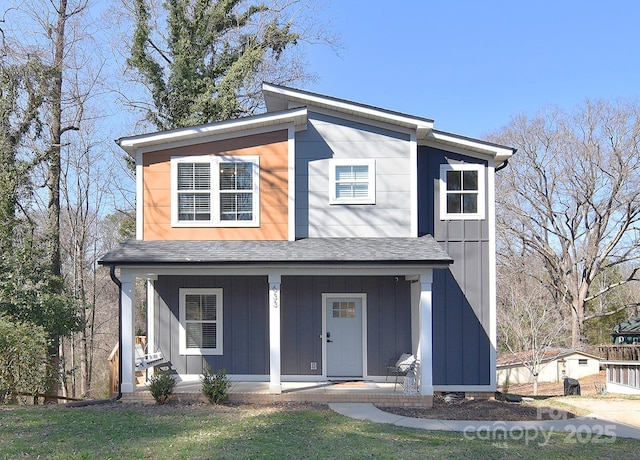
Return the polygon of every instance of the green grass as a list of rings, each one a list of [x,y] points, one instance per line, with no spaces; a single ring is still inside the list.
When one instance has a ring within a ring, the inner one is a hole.
[[[536,442],[469,439],[461,433],[423,431],[354,420],[339,415],[327,409],[306,407],[292,408],[230,407],[217,409],[213,406],[152,406],[114,404],[79,408],[53,407],[0,407],[0,458],[97,459],[137,459],[274,458],[338,459],[385,458],[421,459],[430,458],[484,458],[488,459],[521,458],[601,458],[627,457],[640,449],[640,440],[617,439],[613,442],[577,442],[562,433],[552,435],[547,445],[540,445]]]

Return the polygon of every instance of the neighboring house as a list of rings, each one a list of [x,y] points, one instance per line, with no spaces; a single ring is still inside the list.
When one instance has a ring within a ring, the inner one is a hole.
[[[600,357],[577,350],[558,348],[550,348],[544,352],[540,364],[538,376],[538,382],[561,382],[564,377],[578,379],[599,373],[600,367]],[[533,376],[525,364],[530,355],[525,353],[509,353],[499,357],[497,363],[497,385],[503,386],[507,380],[511,384],[533,383]]]
[[[494,392],[496,388],[496,293],[494,175],[514,153],[515,149],[436,130],[431,120],[286,87],[263,84],[267,113],[200,126],[121,138],[116,142],[135,159],[137,183],[137,237],[101,258],[121,287],[122,393],[134,392],[134,287],[136,279],[147,279],[148,350],[160,350],[183,380],[197,380],[206,362],[215,370],[224,367],[234,381],[268,381],[271,393],[280,393],[283,381],[325,381],[333,379],[384,381],[387,363],[408,350],[418,357],[419,393],[430,397],[436,391]]]
[[[611,393],[616,393],[640,395],[640,346],[639,342],[640,334],[640,318],[634,317],[617,325],[613,328],[612,339],[614,345],[603,345],[599,347],[600,352],[604,357],[603,363],[606,370],[606,379],[607,391]]]
[[[612,333],[613,343],[618,344],[638,344],[640,340],[640,318],[634,317],[615,326]]]

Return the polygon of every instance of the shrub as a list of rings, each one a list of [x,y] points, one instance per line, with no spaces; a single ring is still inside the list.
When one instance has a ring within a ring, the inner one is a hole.
[[[214,374],[209,366],[205,365],[204,371],[201,377],[202,389],[203,394],[206,396],[210,403],[216,404],[227,398],[230,385],[230,381],[228,377],[225,369],[220,369]]]
[[[149,381],[150,392],[158,404],[165,404],[173,393],[176,382],[170,372],[166,371],[156,371]]]
[[[30,323],[13,320],[8,317],[0,315],[0,403],[5,404],[9,402],[15,402],[19,399],[26,403],[26,395],[36,398],[38,394],[44,392],[47,379],[47,335],[42,327]]]

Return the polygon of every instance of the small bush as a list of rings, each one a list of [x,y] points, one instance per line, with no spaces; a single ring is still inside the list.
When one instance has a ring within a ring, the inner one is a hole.
[[[151,378],[149,384],[150,392],[158,404],[165,404],[173,393],[176,382],[169,371],[157,371]]]
[[[202,391],[211,404],[216,404],[227,398],[230,385],[230,381],[228,377],[225,369],[220,369],[214,374],[209,366],[205,364],[205,368],[203,374],[200,379],[202,384]]]

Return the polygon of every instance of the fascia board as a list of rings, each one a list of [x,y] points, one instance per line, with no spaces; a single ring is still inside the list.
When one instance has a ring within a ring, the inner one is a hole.
[[[120,147],[132,156],[140,149],[152,150],[156,146],[163,146],[169,143],[178,142],[194,142],[201,138],[245,131],[264,127],[275,126],[292,123],[297,127],[305,125],[307,120],[307,108],[299,108],[275,113],[267,113],[244,118],[223,121],[210,124],[151,133],[120,138],[115,141]]]
[[[493,157],[496,163],[500,163],[510,158],[516,151],[516,149],[470,138],[441,131],[432,130],[429,134],[427,138],[440,143],[456,146],[465,149],[476,151]]]
[[[412,116],[367,105],[309,92],[297,90],[290,88],[263,83],[262,91],[268,107],[283,108],[272,101],[278,100],[278,99],[289,102],[293,101],[301,105],[325,108],[331,110],[387,123],[417,130],[425,135],[433,129],[433,120],[429,119]]]

